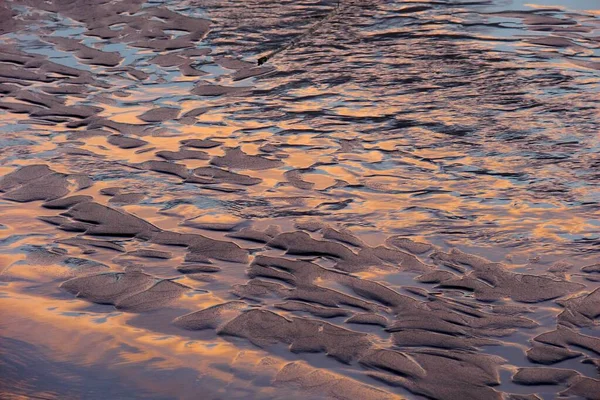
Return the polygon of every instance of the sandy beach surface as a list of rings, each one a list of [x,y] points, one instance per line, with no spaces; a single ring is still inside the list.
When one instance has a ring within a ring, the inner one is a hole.
[[[244,0],[0,0],[0,399],[366,399],[513,400],[600,399],[600,2],[593,0],[310,0],[300,1]]]

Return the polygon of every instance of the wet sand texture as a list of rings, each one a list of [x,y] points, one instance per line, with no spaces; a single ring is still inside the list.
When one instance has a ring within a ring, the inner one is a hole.
[[[599,135],[600,10],[590,2],[534,1],[536,8],[514,1],[425,1],[419,2],[343,1],[276,2],[267,0],[231,1],[12,1],[0,4],[0,344],[0,398],[299,399],[408,399],[481,400],[600,399]]]

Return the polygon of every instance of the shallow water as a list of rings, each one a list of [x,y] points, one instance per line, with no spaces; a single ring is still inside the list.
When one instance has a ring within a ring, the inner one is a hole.
[[[17,0],[0,3],[0,342],[0,398],[89,399],[128,398],[362,398],[507,399],[600,398],[600,288],[600,174],[600,2],[556,0],[520,1],[257,1],[37,1]],[[295,44],[257,68],[256,61],[291,42]]]

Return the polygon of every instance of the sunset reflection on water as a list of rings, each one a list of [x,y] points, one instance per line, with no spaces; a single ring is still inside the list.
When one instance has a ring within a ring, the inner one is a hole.
[[[509,393],[595,397],[590,388],[600,387],[594,366],[600,353],[595,298],[598,287],[600,113],[597,101],[600,94],[600,11],[581,1],[402,2],[342,1],[338,12],[334,2],[214,1],[75,3],[17,0],[1,6],[0,45],[0,204],[0,397],[57,399],[152,398],[340,398],[498,398]],[[552,387],[519,380],[520,367],[544,368],[532,348],[560,347],[555,367],[576,371]],[[132,275],[142,283],[125,297],[85,282],[75,293],[60,285],[67,280],[100,275],[114,276],[114,285]],[[337,13],[331,22],[257,69],[256,59],[302,33],[327,13]],[[184,315],[233,302],[232,308],[209,315],[210,324],[198,331],[174,322]],[[463,388],[445,390],[454,380],[430,356],[461,361]],[[39,198],[62,188],[68,196],[90,196],[71,205],[50,206]],[[34,165],[46,165],[53,173],[23,177],[10,174]],[[571,339],[537,337],[562,328],[575,331]],[[235,322],[257,310],[258,321]],[[77,208],[92,201],[98,208],[78,213]],[[302,267],[284,265],[286,260],[307,261]],[[109,209],[121,212],[112,222]]]

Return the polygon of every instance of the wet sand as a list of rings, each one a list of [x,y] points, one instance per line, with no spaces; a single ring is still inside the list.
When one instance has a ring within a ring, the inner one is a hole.
[[[600,105],[600,6],[592,1],[340,1],[277,2],[273,1],[54,1],[0,1],[0,397],[10,399],[259,399],[556,399],[600,399]],[[258,67],[259,58],[274,55]]]

